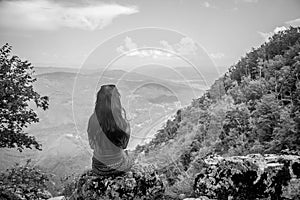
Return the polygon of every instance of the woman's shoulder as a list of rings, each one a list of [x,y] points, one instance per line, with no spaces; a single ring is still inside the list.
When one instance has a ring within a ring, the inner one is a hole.
[[[97,120],[97,116],[95,111],[91,114],[90,119],[98,121]]]
[[[98,124],[98,122],[97,117],[95,112],[93,112],[89,118],[89,124]]]

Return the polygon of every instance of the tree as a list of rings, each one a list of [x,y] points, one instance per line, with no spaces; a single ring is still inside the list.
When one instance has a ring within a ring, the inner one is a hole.
[[[45,111],[48,107],[48,96],[42,96],[35,91],[34,92],[33,83],[37,80],[33,76],[33,66],[27,60],[23,61],[17,56],[11,56],[12,47],[6,43],[0,50],[0,135],[1,133],[0,142],[0,148],[17,148],[20,152],[25,148],[31,148],[32,145],[37,149],[41,150],[41,145],[36,140],[34,136],[30,136],[22,130],[30,124],[38,122],[39,120],[36,113],[29,105],[30,102],[34,102],[37,107],[41,107]]]
[[[225,119],[223,120],[223,124],[220,136],[219,137],[221,141],[219,149],[222,153],[227,153],[231,148],[231,152],[235,152],[237,154],[243,154],[248,153],[249,148],[252,138],[251,133],[252,131],[250,125],[250,112],[246,105],[244,104],[237,104],[228,110],[226,113]]]

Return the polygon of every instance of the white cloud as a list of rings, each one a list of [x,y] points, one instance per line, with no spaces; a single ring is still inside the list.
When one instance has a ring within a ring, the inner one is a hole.
[[[126,56],[132,56],[147,57],[151,57],[155,58],[162,57],[170,57],[173,55],[169,53],[158,49],[138,49],[138,45],[134,42],[133,41],[130,37],[126,37],[124,40],[124,45],[122,45],[117,48],[117,52],[126,54]]]
[[[276,27],[272,32],[268,32],[266,33],[258,31],[259,34],[263,37],[266,42],[268,42],[270,37],[275,34],[281,31],[287,30],[288,29],[284,26],[280,26],[282,27]]]
[[[163,40],[161,41],[160,42],[160,43],[164,49],[166,49],[168,51],[175,52],[174,47],[173,49],[172,45],[170,45],[167,41]]]
[[[160,43],[162,47],[147,49],[137,49],[139,48],[137,44],[129,37],[124,38],[124,44],[116,48],[117,52],[122,53],[126,53],[127,56],[151,57],[156,58],[166,58],[175,57],[174,54],[185,55],[195,55],[198,48],[197,47],[196,43],[190,38],[186,37],[182,38],[179,42],[173,45],[169,44],[168,42],[164,40],[160,41]]]
[[[127,37],[125,39],[125,46],[128,50],[132,50],[137,48],[137,44],[133,42],[131,38]]]
[[[221,59],[225,57],[225,54],[220,52],[216,53],[211,53],[210,56],[212,59]]]
[[[158,49],[138,49],[140,50],[132,51],[127,53],[126,51],[125,51],[121,53],[126,53],[126,56],[132,56],[147,57],[151,57],[155,59],[158,58],[165,58],[172,57],[172,54],[168,53]]]
[[[285,23],[294,27],[300,26],[300,18],[296,19],[290,21],[288,21]]]
[[[198,49],[196,44],[191,38],[185,37],[181,39],[179,43],[174,45],[174,47],[179,54],[182,55],[191,55],[191,54],[195,55],[197,50]]]
[[[137,7],[128,7],[115,4],[97,4],[81,6],[69,6],[61,4],[48,0],[14,0],[12,1],[0,1],[0,27],[7,27],[16,29],[37,30],[55,30],[64,27],[79,28],[77,29],[92,30],[101,29],[111,23],[113,19],[121,15],[130,15],[138,12]]]
[[[129,54],[129,56],[137,56],[135,55],[142,57],[151,57],[155,59],[158,58],[165,58],[172,57],[172,54],[169,53],[161,50],[159,49],[143,49],[145,50],[141,50],[135,51]]]
[[[137,49],[137,44],[133,42],[131,38],[130,37],[126,37],[124,40],[124,45],[122,45],[117,48],[117,52],[121,53],[125,53],[126,51],[130,51],[134,49]]]
[[[173,45],[171,45],[166,41],[160,41],[160,43],[164,49],[168,50],[180,55],[195,55],[197,50],[198,49],[196,44],[192,39],[188,37],[184,37],[177,43]]]

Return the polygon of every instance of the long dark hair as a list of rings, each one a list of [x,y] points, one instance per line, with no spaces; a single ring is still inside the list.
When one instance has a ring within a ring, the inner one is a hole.
[[[103,131],[107,137],[112,143],[121,148],[125,149],[127,146],[130,137],[129,133],[126,133],[126,129],[128,129],[129,124],[126,118],[126,113],[124,109],[121,104],[120,95],[115,85],[103,85],[100,89],[97,94],[97,98],[95,108],[95,112],[100,125]]]

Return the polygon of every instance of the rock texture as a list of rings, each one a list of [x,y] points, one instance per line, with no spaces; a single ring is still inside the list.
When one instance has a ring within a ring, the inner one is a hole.
[[[76,189],[71,197],[65,197],[70,200],[126,199],[139,200],[137,199],[150,200],[154,199],[169,200],[173,199],[194,200],[237,200],[252,200],[256,199],[271,200],[277,200],[300,199],[300,156],[290,155],[268,155],[252,154],[245,156],[224,157],[218,156],[210,156],[203,160],[198,160],[201,170],[195,177],[193,191],[194,195],[187,197],[183,194],[173,198],[164,195],[165,189],[162,178],[157,175],[154,168],[135,167],[129,172],[121,176],[111,177],[99,177],[89,171],[81,175],[76,184]]]
[[[70,199],[75,200],[88,200],[111,199],[149,199],[160,199],[164,192],[164,187],[163,183],[155,172],[154,170],[149,170],[133,169],[122,176],[110,177],[101,177],[97,176],[90,171],[83,174],[78,181],[77,184],[76,190],[70,198]]]
[[[210,156],[202,162],[203,167],[200,173],[196,176],[194,184],[194,192],[196,197],[205,196],[211,199],[237,199],[242,200],[265,199],[277,200],[282,199],[300,199],[300,156],[288,155],[270,155],[250,154],[252,155],[230,157],[226,158],[218,156]]]

